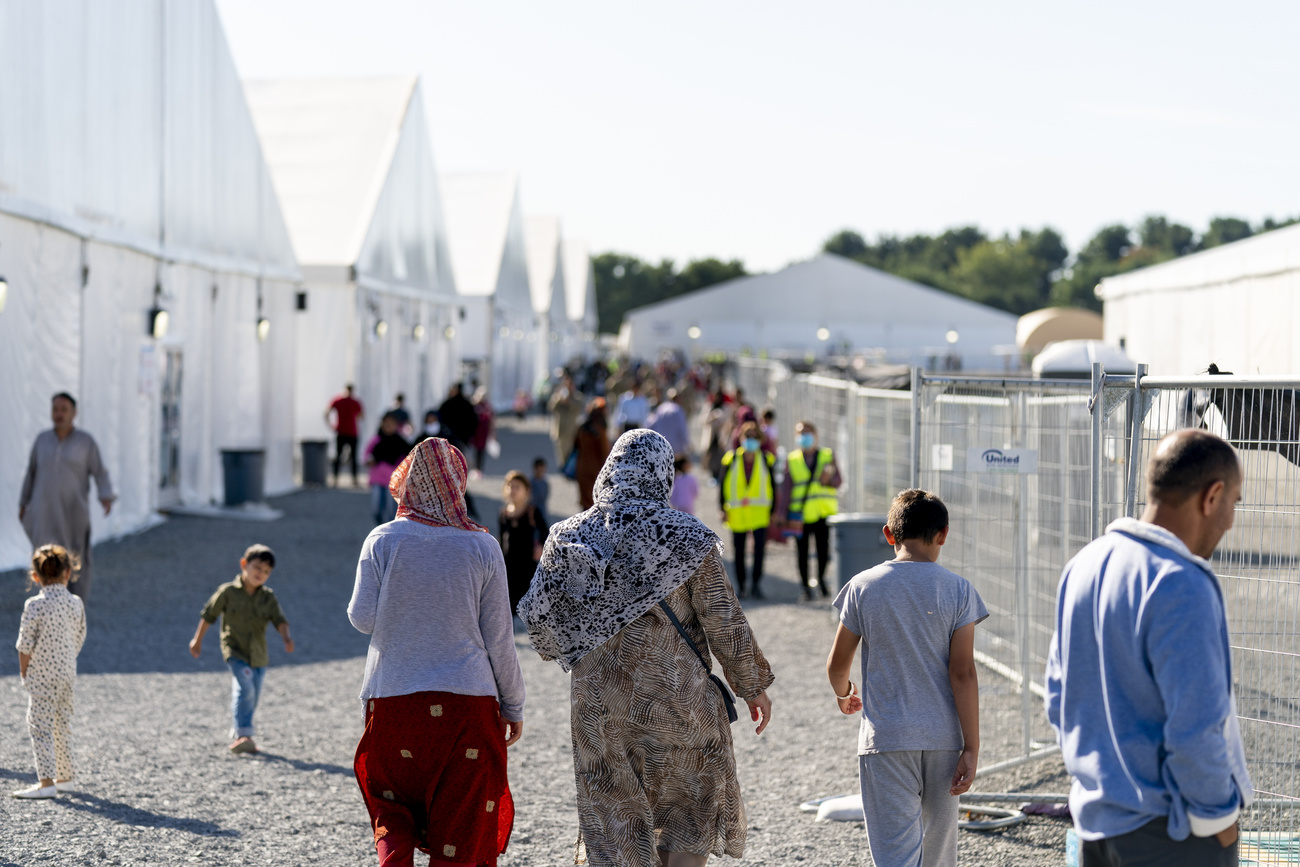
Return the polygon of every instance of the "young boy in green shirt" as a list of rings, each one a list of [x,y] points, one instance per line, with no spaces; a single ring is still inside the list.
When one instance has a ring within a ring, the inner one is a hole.
[[[196,632],[189,645],[192,656],[199,658],[203,639],[208,628],[221,616],[220,644],[223,656],[232,673],[232,736],[237,739],[229,746],[233,753],[255,753],[253,717],[259,698],[266,667],[269,663],[265,632],[267,623],[273,624],[283,639],[286,651],[292,653],[294,646],[288,622],[271,590],[264,586],[275,565],[275,555],[269,547],[256,543],[247,549],[240,561],[241,573],[232,581],[221,585],[204,606]]]

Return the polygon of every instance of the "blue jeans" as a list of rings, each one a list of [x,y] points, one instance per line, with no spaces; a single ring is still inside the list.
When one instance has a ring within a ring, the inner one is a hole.
[[[260,696],[261,689],[266,667],[253,667],[241,660],[232,658],[226,661],[232,673],[232,694],[231,709],[233,721],[233,732],[235,737],[252,737],[254,733],[253,718]]]
[[[393,521],[396,515],[397,503],[393,498],[387,486],[371,485],[371,501],[372,515],[377,525]]]

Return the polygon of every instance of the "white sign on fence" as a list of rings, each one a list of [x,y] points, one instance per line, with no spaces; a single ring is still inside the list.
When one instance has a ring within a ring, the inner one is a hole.
[[[931,454],[931,469],[938,471],[952,471],[954,462],[953,449],[953,444],[933,444]]]
[[[1036,449],[989,448],[968,450],[966,472],[1013,475],[1036,474],[1038,453]]]

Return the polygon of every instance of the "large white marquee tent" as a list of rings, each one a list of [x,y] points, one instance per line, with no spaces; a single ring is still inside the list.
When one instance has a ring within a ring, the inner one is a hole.
[[[574,354],[586,361],[594,360],[597,352],[598,320],[594,272],[588,245],[585,241],[566,238],[561,243],[561,254],[564,270],[567,312],[573,325],[577,350]]]
[[[487,390],[492,405],[500,410],[510,406],[517,390],[532,391],[536,379],[538,331],[530,287],[518,178],[514,173],[466,173],[443,175],[441,181],[455,280],[466,312],[461,350],[465,366]]]
[[[1300,272],[1300,225],[1281,229],[1104,280],[1097,289],[1104,303],[1104,335],[1107,342],[1123,346],[1129,358],[1149,365],[1151,375],[1184,375],[1204,372],[1210,363],[1239,374],[1287,375],[1300,372]]]
[[[373,429],[397,393],[404,393],[413,414],[438,405],[459,372],[458,342],[459,308],[420,86],[416,77],[394,78],[288,80],[247,82],[247,94],[306,284],[299,327],[295,401],[298,432],[302,438],[326,439],[330,432],[323,416],[332,396],[352,381],[366,410],[365,426]]]
[[[293,487],[293,307],[299,272],[214,4],[129,2],[106,4],[53,0],[6,4],[0,34],[0,272],[9,286],[0,319],[0,455],[0,567],[19,565],[31,554],[16,509],[26,457],[37,432],[49,425],[49,397],[64,389],[79,397],[79,425],[96,437],[120,498],[108,518],[92,508],[92,538],[97,541],[145,526],[161,505],[205,505],[222,497],[221,448],[266,449],[266,490],[279,493]],[[164,337],[151,336],[151,308],[166,309],[171,320]],[[259,318],[270,326],[259,342]]]
[[[560,222],[558,218],[547,216],[530,216],[525,219],[525,234],[532,301],[538,324],[537,357],[537,371],[544,376],[567,362],[577,349],[574,333],[575,328],[567,313],[565,280],[561,250]]]
[[[1000,370],[1015,353],[1016,316],[827,253],[772,273],[735,279],[685,296],[629,311],[620,334],[620,348],[634,357],[652,358],[664,350],[681,350],[695,355],[716,352],[769,354],[775,357],[846,352],[870,353],[882,362],[941,367],[957,358],[964,370]]]

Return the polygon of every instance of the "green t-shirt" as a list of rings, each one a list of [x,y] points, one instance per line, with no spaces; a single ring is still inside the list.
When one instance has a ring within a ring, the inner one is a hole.
[[[221,585],[201,610],[201,618],[210,624],[222,617],[220,640],[223,660],[238,659],[255,668],[268,666],[269,662],[265,631],[268,622],[276,626],[287,622],[272,591],[263,585],[251,595],[245,591],[241,577],[237,577],[234,581]]]

